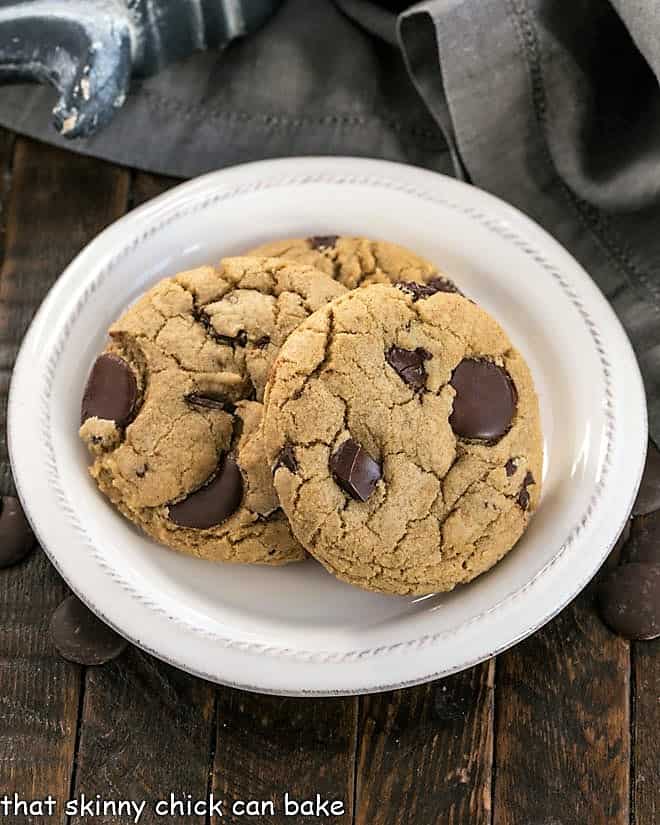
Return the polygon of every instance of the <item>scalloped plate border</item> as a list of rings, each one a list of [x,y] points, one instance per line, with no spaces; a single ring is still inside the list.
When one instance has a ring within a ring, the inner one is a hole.
[[[123,230],[127,238],[90,281],[72,309],[48,359],[39,400],[40,433],[47,453],[45,465],[49,485],[63,513],[107,576],[146,609],[181,627],[182,631],[243,654],[283,658],[314,667],[340,665],[423,650],[502,611],[531,590],[559,564],[594,518],[612,472],[615,439],[623,437],[615,415],[611,360],[599,325],[594,321],[585,300],[566,273],[592,288],[588,299],[611,316],[607,334],[613,336],[611,350],[630,361],[630,392],[637,395],[637,428],[628,424],[625,431],[636,430],[634,483],[623,504],[617,525],[621,528],[630,511],[642,472],[646,442],[646,412],[641,380],[630,345],[612,311],[576,262],[539,227],[512,207],[487,194],[459,182],[431,172],[388,162],[346,158],[310,158],[265,161],[210,174],[182,185],[139,208],[104,231],[81,255],[110,234]],[[95,291],[113,273],[118,263],[146,239],[155,237],[174,222],[218,203],[272,188],[322,184],[353,185],[401,192],[462,213],[520,250],[551,275],[578,312],[587,329],[600,363],[604,388],[605,448],[600,474],[584,514],[578,519],[553,558],[527,583],[457,628],[388,645],[338,652],[274,646],[256,642],[246,642],[218,634],[173,615],[119,573],[108,566],[81,525],[61,483],[52,436],[50,405],[53,381],[65,345],[76,320]],[[578,593],[600,566],[619,533],[611,529],[603,553],[595,559],[589,573],[543,618],[473,660],[455,663],[441,671],[419,674],[407,681],[331,689],[277,688],[267,684],[244,684],[216,672],[206,673],[140,640],[94,605],[93,594],[85,592],[44,540],[24,494],[24,469],[14,453],[15,436],[21,426],[16,414],[17,376],[23,373],[27,339],[35,333],[43,313],[41,309],[34,320],[18,356],[10,394],[8,435],[17,488],[42,546],[75,592],[107,622],[144,649],[203,678],[253,690],[302,695],[329,695],[384,690],[425,681],[468,667],[510,646],[545,623]],[[128,232],[129,222],[141,217],[146,225],[142,232]],[[457,190],[465,202],[439,194],[437,189]],[[235,185],[224,185],[229,176],[240,179]],[[565,266],[555,264],[560,250]],[[302,173],[280,173],[294,167]],[[365,174],[352,172],[358,166]]]

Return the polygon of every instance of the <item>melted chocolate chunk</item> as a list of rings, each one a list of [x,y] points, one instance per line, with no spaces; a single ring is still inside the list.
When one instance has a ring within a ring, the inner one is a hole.
[[[218,343],[233,346],[246,346],[248,340],[247,333],[243,330],[239,331],[236,336],[229,336],[218,333],[213,326],[211,319],[204,309],[196,306],[193,310],[193,318],[204,327],[205,331],[212,339]]]
[[[509,459],[505,465],[505,469],[507,477],[510,477],[515,474],[516,468],[517,470],[517,465],[514,459]]]
[[[601,616],[607,625],[617,633],[629,639],[646,640],[654,639],[660,636],[660,565],[632,562],[621,566],[613,570],[598,588],[598,603]]]
[[[431,358],[431,354],[426,350],[420,347],[413,350],[408,350],[395,346],[391,346],[386,354],[386,361],[397,373],[405,383],[417,390],[424,388],[426,381],[427,374],[423,362]]]
[[[298,463],[296,459],[293,444],[287,443],[281,451],[277,459],[273,468],[273,472],[282,467],[286,468],[290,473],[296,473],[298,469]]]
[[[271,339],[267,336],[263,336],[256,341],[254,345],[256,348],[261,349],[265,348],[269,344]]]
[[[380,465],[356,442],[349,437],[330,458],[330,470],[338,485],[353,498],[366,501],[374,490],[382,475]]]
[[[196,529],[207,529],[223,522],[237,510],[241,502],[243,494],[243,485],[241,473],[234,459],[230,456],[226,456],[217,473],[202,487],[189,495],[185,499],[169,506],[169,516],[172,521],[180,526]]]
[[[535,483],[534,479],[531,473],[528,471],[525,476],[519,493],[517,497],[517,502],[521,509],[525,510],[528,508],[530,500],[530,495],[528,489],[530,485]]]
[[[660,510],[645,516],[640,516],[626,523],[630,526],[630,539],[625,548],[625,560],[639,562],[660,564]]]
[[[89,376],[83,397],[81,408],[81,423],[92,417],[113,421],[119,427],[125,427],[129,422],[133,414],[138,395],[137,381],[131,368],[123,359],[113,353],[104,353],[98,357]]]
[[[185,396],[185,401],[190,405],[194,407],[206,409],[220,410],[232,414],[235,412],[235,405],[227,399],[219,396],[209,396],[196,393],[192,393]]]
[[[336,235],[327,235],[325,236],[315,236],[308,238],[308,243],[312,249],[319,251],[334,247],[339,237]]]
[[[414,302],[427,298],[439,292],[463,294],[456,286],[453,282],[448,279],[439,276],[426,283],[412,282],[398,282],[395,286],[411,295]]]
[[[8,567],[17,563],[27,556],[35,544],[35,538],[20,503],[18,499],[9,496],[0,498],[0,568]]]
[[[516,411],[517,393],[511,378],[505,370],[492,362],[480,359],[463,359],[454,371],[450,382],[456,393],[453,404],[453,410],[449,420],[451,427],[459,437],[493,442],[502,437],[510,428]]]
[[[66,660],[84,665],[93,666],[101,665],[119,656],[129,643],[105,624],[74,596],[70,596],[61,603],[52,616],[50,626],[51,637],[60,655]]]

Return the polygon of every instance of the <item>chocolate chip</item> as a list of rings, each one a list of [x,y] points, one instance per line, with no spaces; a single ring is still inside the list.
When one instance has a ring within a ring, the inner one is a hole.
[[[119,427],[125,426],[131,419],[138,396],[137,382],[133,371],[123,359],[113,353],[104,353],[98,357],[89,376],[83,397],[81,411],[81,423],[92,417],[113,421]]]
[[[190,405],[194,407],[206,409],[220,410],[232,414],[235,412],[235,405],[227,399],[219,396],[209,396],[196,393],[192,393],[185,396],[185,401]]]
[[[230,456],[226,456],[217,473],[202,487],[189,495],[185,499],[169,506],[169,517],[175,523],[181,526],[196,529],[207,529],[221,523],[234,513],[241,503],[243,492],[243,484],[240,471],[234,459]]]
[[[70,596],[61,603],[52,616],[50,626],[51,637],[60,655],[66,660],[84,665],[92,666],[101,665],[119,656],[127,646],[128,642],[101,621],[81,602],[74,596]]]
[[[298,469],[298,463],[296,459],[293,444],[287,443],[280,452],[273,468],[273,472],[282,467],[284,467],[292,473],[296,473]]]
[[[238,346],[245,347],[248,340],[246,331],[239,331],[236,336],[230,336],[221,334],[213,330],[213,338],[219,343],[226,344],[233,347]]]
[[[333,248],[338,240],[339,236],[335,235],[327,235],[325,236],[315,236],[308,238],[308,243],[312,249],[320,251],[329,248]]]
[[[516,411],[517,393],[509,374],[501,367],[489,361],[481,359],[463,359],[454,370],[450,383],[456,392],[453,404],[453,411],[448,422],[459,437],[489,441],[495,441],[502,437],[509,429]]]
[[[464,295],[461,291],[451,280],[444,277],[438,276],[428,281],[427,286],[432,288],[436,292],[454,293],[455,294]]]
[[[610,628],[626,638],[644,640],[657,638],[660,634],[660,565],[641,563],[629,563],[621,566],[612,571],[598,588],[598,601],[601,617]]]
[[[509,459],[505,465],[505,469],[507,477],[514,475],[517,468],[517,462],[513,459]]]
[[[649,441],[648,446],[645,467],[636,501],[633,507],[633,515],[644,515],[654,511],[660,509],[660,453],[653,443]]]
[[[421,299],[427,298],[439,292],[452,293],[463,295],[453,282],[443,277],[438,276],[430,280],[426,283],[412,282],[399,282],[395,285],[400,289],[410,294],[415,302]]]
[[[527,488],[531,485],[535,483],[534,479],[531,473],[528,471],[525,476],[519,493],[517,498],[517,502],[521,509],[525,510],[528,508],[530,500],[530,495]]]
[[[630,538],[625,547],[624,560],[629,561],[660,564],[660,510],[646,515],[637,517],[632,522]]]
[[[415,389],[420,389],[425,386],[427,374],[424,365],[424,361],[431,358],[431,354],[426,350],[420,347],[413,350],[409,350],[395,346],[391,346],[386,354],[386,361],[397,373],[404,382]]]
[[[254,346],[259,349],[263,349],[270,343],[271,339],[267,336],[263,336],[256,341]]]
[[[0,499],[0,568],[5,568],[17,563],[27,556],[35,544],[35,539],[19,500],[13,497],[6,496]]]
[[[380,465],[356,442],[349,437],[330,458],[330,469],[338,485],[353,498],[366,501],[372,493],[382,475]]]
[[[204,327],[205,331],[212,339],[218,343],[231,346],[246,346],[248,340],[247,333],[242,330],[235,336],[230,336],[221,334],[216,331],[209,316],[202,307],[193,307],[193,318]]]

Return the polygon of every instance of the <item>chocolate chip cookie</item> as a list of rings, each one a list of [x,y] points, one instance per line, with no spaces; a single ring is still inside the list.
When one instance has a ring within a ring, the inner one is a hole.
[[[538,403],[529,369],[498,323],[479,307],[459,295],[440,292],[418,294],[403,286],[373,285],[345,294],[314,313],[291,334],[275,360],[265,396],[264,437],[278,497],[299,541],[337,577],[368,590],[402,594],[421,594],[452,589],[489,569],[511,549],[525,529],[540,499],[542,460],[542,440]]]
[[[436,288],[445,291],[458,291],[457,287],[432,264],[404,247],[385,241],[376,241],[363,238],[328,235],[307,238],[280,240],[264,244],[247,253],[251,255],[265,255],[292,260],[314,266],[350,289],[374,283],[389,283],[402,282],[425,283],[432,282]]]
[[[94,458],[90,471],[101,490],[130,520],[164,544],[196,556],[217,560],[275,564],[302,559],[305,553],[293,536],[276,498],[261,439],[261,406],[255,399],[261,395],[270,364],[290,330],[328,300],[345,292],[344,287],[311,267],[277,259],[234,258],[225,260],[218,268],[202,267],[163,281],[150,290],[109,329],[110,342],[93,367],[82,402],[81,436]]]

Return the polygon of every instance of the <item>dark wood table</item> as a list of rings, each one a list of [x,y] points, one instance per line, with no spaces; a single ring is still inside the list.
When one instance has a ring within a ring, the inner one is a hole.
[[[292,823],[383,825],[652,825],[660,824],[660,641],[630,644],[607,630],[594,611],[592,586],[542,630],[507,653],[453,677],[411,689],[358,698],[288,699],[255,695],[209,684],[176,670],[133,647],[104,667],[84,668],[61,660],[47,634],[51,615],[68,590],[39,549],[24,562],[0,573],[0,792],[36,800],[51,794],[60,803],[53,818],[0,816],[3,822],[130,822],[130,818],[65,816],[64,801],[79,796],[155,801],[174,793],[204,800],[210,792],[226,800],[280,800],[285,791],[299,799],[321,796],[345,802],[345,814],[333,817],[237,817],[157,817],[149,806],[139,822]],[[13,491],[3,426],[9,377],[22,336],[45,293],[71,258],[109,222],[175,183],[59,150],[0,131],[0,494]]]

